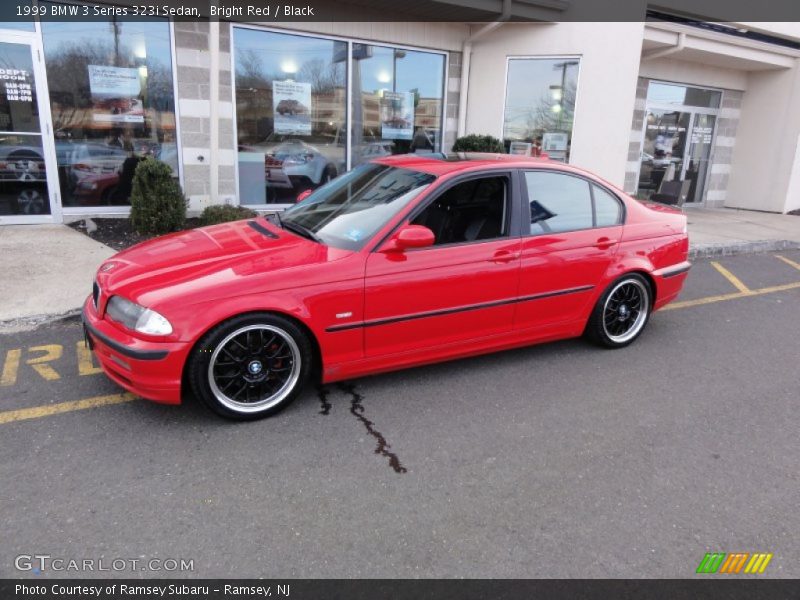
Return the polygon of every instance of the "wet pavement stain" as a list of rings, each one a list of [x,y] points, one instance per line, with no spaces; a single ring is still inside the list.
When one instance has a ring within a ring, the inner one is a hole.
[[[328,415],[332,406],[328,399],[330,391],[329,389],[323,386],[319,386],[317,389],[317,394],[321,404],[321,409],[318,414]]]
[[[337,383],[337,387],[343,392],[351,396],[351,402],[350,411],[365,427],[368,433],[377,440],[377,445],[374,452],[389,459],[389,464],[396,473],[407,473],[407,469],[402,465],[397,455],[390,451],[391,446],[387,441],[381,432],[375,429],[373,422],[364,416],[365,408],[361,401],[365,398],[355,390],[355,385],[348,383]]]

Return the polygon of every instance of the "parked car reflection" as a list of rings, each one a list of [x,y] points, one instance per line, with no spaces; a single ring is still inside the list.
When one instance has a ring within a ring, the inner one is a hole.
[[[14,144],[2,145],[8,140],[0,140],[0,214],[24,214],[28,215],[45,214],[49,212],[49,202],[47,196],[45,166],[41,148],[34,146]]]

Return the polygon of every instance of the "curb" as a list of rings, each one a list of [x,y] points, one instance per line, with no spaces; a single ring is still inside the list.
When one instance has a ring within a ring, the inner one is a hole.
[[[56,314],[44,314],[22,317],[0,321],[0,335],[15,333],[35,329],[43,325],[47,325],[62,321],[79,320],[81,313],[81,309],[80,308]]]
[[[700,244],[690,247],[689,254],[689,259],[708,258],[748,254],[757,254],[785,250],[796,249],[800,248],[800,242],[789,240],[762,240],[760,241],[748,241],[728,243]]]

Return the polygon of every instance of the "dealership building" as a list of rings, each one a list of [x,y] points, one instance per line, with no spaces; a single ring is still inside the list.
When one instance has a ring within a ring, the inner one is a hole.
[[[0,224],[64,222],[88,216],[127,215],[134,169],[149,154],[170,165],[195,212],[218,202],[269,210],[287,206],[297,195],[369,160],[390,154],[448,152],[459,135],[486,134],[502,139],[508,151],[541,155],[591,170],[632,195],[687,207],[724,207],[783,213],[800,207],[800,22],[718,22],[643,9],[639,22],[583,22],[571,20],[568,1],[507,0],[493,3],[473,22],[240,22],[113,19],[53,21],[45,18],[0,25]],[[35,5],[49,10],[66,4],[40,1]],[[364,7],[363,21],[374,16]]]

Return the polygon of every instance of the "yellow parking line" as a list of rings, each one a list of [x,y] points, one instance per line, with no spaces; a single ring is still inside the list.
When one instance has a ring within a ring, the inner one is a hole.
[[[701,298],[693,300],[674,302],[664,307],[662,310],[672,310],[708,304],[741,298],[762,295],[796,289],[800,289],[800,282],[796,282],[752,290],[745,292],[739,292]]]
[[[134,394],[125,393],[100,396],[74,401],[14,410],[0,412],[0,424],[39,418],[56,414],[123,403],[131,401],[137,398]]]
[[[749,294],[753,292],[737,277],[719,263],[715,261],[711,261],[711,265],[722,275],[735,287],[743,294]]]
[[[8,411],[0,411],[0,424],[40,418],[57,414],[124,403],[138,398],[134,395],[128,392],[94,397],[80,400]],[[800,289],[800,282],[778,285],[752,290],[748,288],[733,275],[717,263],[711,263],[741,291],[737,292],[671,303],[660,310],[674,310],[698,306],[740,298],[764,295],[779,292]],[[783,257],[778,257],[800,270],[800,264]]]
[[[799,270],[800,270],[800,263],[798,263],[790,259],[780,255],[774,255],[775,257],[789,265]]]

